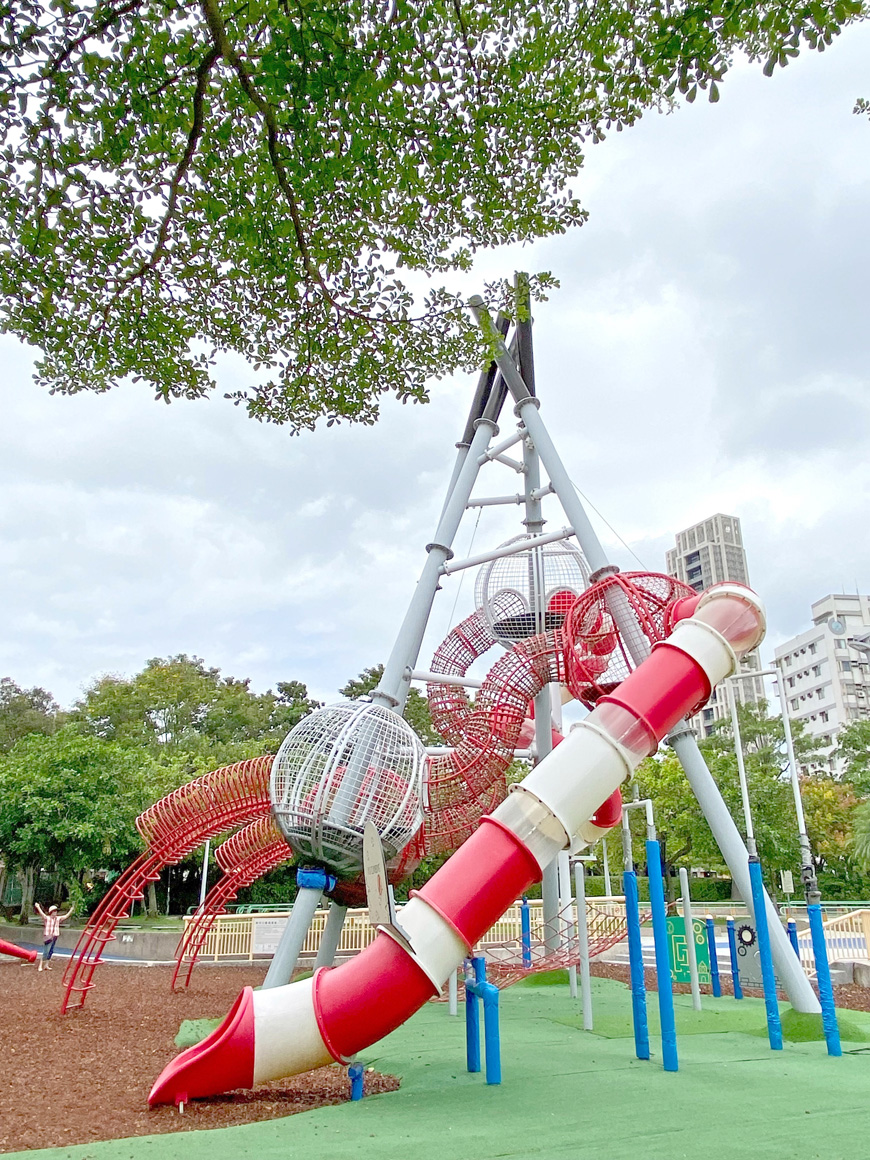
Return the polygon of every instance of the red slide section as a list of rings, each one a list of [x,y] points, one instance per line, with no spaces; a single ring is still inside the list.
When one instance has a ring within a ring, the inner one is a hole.
[[[21,959],[33,963],[38,958],[39,952],[35,950],[28,950],[6,941],[0,938],[0,953]]]

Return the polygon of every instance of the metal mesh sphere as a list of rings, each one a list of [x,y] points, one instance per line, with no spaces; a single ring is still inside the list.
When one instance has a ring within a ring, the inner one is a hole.
[[[518,641],[543,632],[560,628],[568,610],[587,585],[589,572],[585,560],[577,547],[566,541],[558,541],[502,557],[484,564],[478,573],[475,590],[476,606],[482,610],[494,638],[509,649]],[[522,535],[506,542],[502,547],[530,539],[529,535]]]
[[[636,666],[636,658],[646,656],[651,645],[669,635],[672,627],[668,613],[676,601],[697,594],[680,581],[662,574],[637,572],[607,575],[590,587],[567,613],[562,631],[565,647],[566,682],[573,696],[590,706],[602,695],[613,691]]]
[[[425,756],[422,744],[410,725],[391,709],[365,701],[353,701],[319,709],[302,720],[285,738],[272,764],[270,787],[272,809],[277,825],[296,854],[345,877],[357,873],[362,865],[362,836],[365,823],[371,820],[379,831],[387,860],[400,853],[420,828],[423,818],[421,799]]]

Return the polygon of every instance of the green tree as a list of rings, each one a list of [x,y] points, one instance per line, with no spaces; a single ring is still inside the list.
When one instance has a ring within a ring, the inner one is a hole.
[[[140,846],[134,823],[137,814],[149,804],[150,758],[139,750],[83,734],[70,724],[47,736],[32,733],[18,742],[0,761],[0,849],[8,866],[21,872],[23,887],[21,921],[26,922],[32,906],[34,889],[39,870],[45,870],[64,882],[73,900],[80,901],[82,873],[94,868],[122,868]]]
[[[277,692],[253,693],[249,681],[221,676],[220,669],[207,667],[201,659],[182,654],[168,658],[152,658],[141,672],[130,678],[107,675],[94,682],[73,709],[73,719],[95,736],[145,749],[167,768],[177,768],[180,781],[215,765],[275,751],[286,733],[319,703],[309,699],[305,685],[299,682],[278,682]]]
[[[424,745],[443,745],[443,740],[432,725],[427,699],[413,686],[409,691],[403,715],[413,728]],[[353,699],[370,694],[378,684],[383,674],[384,666],[378,665],[366,669],[355,678],[347,682],[339,691],[343,696]]]
[[[870,718],[852,722],[839,734],[837,755],[845,764],[843,777],[855,787],[855,791],[861,796],[870,795]]]
[[[24,690],[7,676],[0,680],[0,753],[7,752],[22,738],[32,733],[45,734],[53,733],[63,721],[63,714],[51,694],[38,686]]]
[[[434,276],[467,268],[478,248],[560,234],[585,219],[573,187],[587,144],[632,124],[649,108],[670,108],[676,96],[719,98],[719,84],[740,52],[772,72],[807,46],[821,50],[863,9],[859,0],[597,0],[488,0],[332,0],[160,3],[143,0],[8,0],[0,45],[0,280],[4,327],[43,351],[38,380],[55,391],[105,390],[128,376],[144,380],[163,399],[201,397],[214,389],[215,352],[237,352],[258,380],[232,396],[255,416],[301,427],[347,417],[372,422],[383,392],[422,400],[428,378],[480,359],[482,348],[457,296],[436,285],[417,302],[402,269]]]

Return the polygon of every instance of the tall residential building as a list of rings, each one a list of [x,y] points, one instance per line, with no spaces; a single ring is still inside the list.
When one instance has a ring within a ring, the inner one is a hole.
[[[666,572],[699,592],[715,583],[729,580],[749,585],[749,574],[739,518],[719,513],[677,534],[674,548],[666,553]],[[691,723],[701,735],[709,735],[717,721],[729,716],[730,712],[727,689],[721,685],[712,695],[708,703]],[[734,682],[739,700],[755,702],[764,698],[763,681],[759,678]],[[748,673],[762,668],[757,649],[743,658],[740,668]]]
[[[823,753],[823,761],[814,767],[840,773],[835,755],[838,732],[852,721],[870,717],[870,595],[831,594],[811,605],[813,627],[779,646],[775,651],[776,664],[783,676],[790,719],[802,722],[808,733],[816,739]]]

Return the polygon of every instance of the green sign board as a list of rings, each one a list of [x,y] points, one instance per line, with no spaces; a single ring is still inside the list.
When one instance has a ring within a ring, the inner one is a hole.
[[[667,917],[667,925],[671,978],[674,983],[690,983],[690,976],[688,952],[684,919],[680,916]],[[700,984],[707,984],[711,982],[710,962],[705,921],[695,917],[693,921],[695,948]]]

